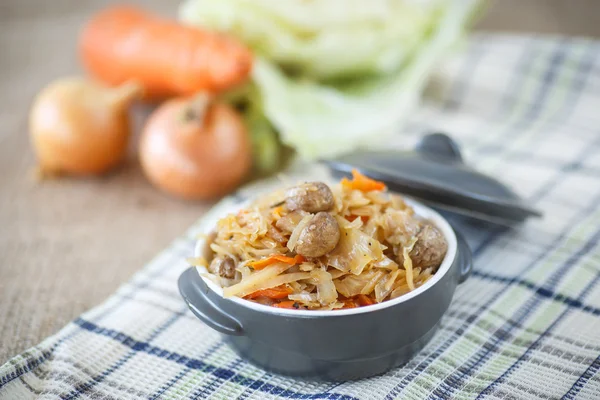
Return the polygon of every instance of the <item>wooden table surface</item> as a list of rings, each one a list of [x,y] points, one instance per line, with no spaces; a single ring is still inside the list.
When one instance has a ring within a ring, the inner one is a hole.
[[[79,314],[99,303],[205,211],[210,203],[188,203],[169,198],[152,188],[142,176],[132,148],[131,156],[123,168],[105,178],[84,180],[59,180],[35,183],[31,175],[34,159],[28,143],[27,112],[35,93],[52,79],[81,72],[76,59],[75,45],[79,28],[91,13],[109,2],[98,0],[79,1],[65,0],[41,1],[27,0],[2,0],[0,7],[0,290],[0,364],[55,332]],[[600,36],[600,27],[594,23],[593,16],[600,15],[600,2],[586,1],[503,0],[491,7],[490,12],[479,24],[480,29],[546,32]],[[133,1],[166,15],[175,15],[177,1]],[[137,110],[137,120],[142,120],[145,110]]]

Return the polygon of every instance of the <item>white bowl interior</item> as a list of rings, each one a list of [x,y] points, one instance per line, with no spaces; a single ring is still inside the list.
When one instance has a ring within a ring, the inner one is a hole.
[[[448,249],[444,259],[438,270],[429,281],[422,286],[408,293],[391,300],[369,306],[331,311],[327,310],[295,310],[283,309],[264,305],[237,297],[231,297],[230,300],[242,306],[258,311],[289,316],[302,317],[306,316],[315,317],[338,316],[375,311],[399,304],[421,294],[437,283],[449,270],[456,256],[457,244],[455,233],[447,221],[440,214],[416,201],[403,197],[420,217],[430,220],[440,229],[448,243]],[[218,205],[207,214],[200,225],[200,232],[207,235],[212,232],[218,220],[230,213],[235,213],[248,205],[251,201],[237,202],[233,199],[228,199]],[[223,288],[201,274],[208,272],[205,267],[197,267],[197,271],[210,289],[223,296]],[[208,249],[206,245],[206,239],[199,239],[195,248],[195,256],[209,258]]]

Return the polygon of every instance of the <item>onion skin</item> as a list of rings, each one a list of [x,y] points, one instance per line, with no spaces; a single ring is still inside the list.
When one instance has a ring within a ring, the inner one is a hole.
[[[251,168],[252,159],[250,138],[242,119],[236,111],[228,105],[216,103],[208,104],[202,96],[195,99],[183,98],[175,98],[164,103],[156,109],[147,122],[140,140],[140,160],[144,173],[153,184],[164,191],[177,197],[192,200],[211,199],[228,193],[240,184]]]
[[[40,172],[44,175],[66,174],[71,175],[96,175],[105,173],[117,166],[124,158],[126,154],[130,135],[130,124],[128,109],[131,102],[140,95],[140,87],[131,83],[118,88],[108,88],[83,78],[65,78],[52,83],[42,90],[35,99],[29,114],[30,139],[38,160]]]

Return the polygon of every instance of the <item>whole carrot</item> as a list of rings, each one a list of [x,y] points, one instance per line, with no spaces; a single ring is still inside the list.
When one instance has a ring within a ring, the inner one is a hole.
[[[98,79],[110,85],[115,85],[134,80],[142,84],[148,97],[157,98],[178,95],[190,95],[200,91],[218,92],[240,83],[248,77],[252,63],[252,56],[249,50],[235,40],[221,34],[183,25],[176,22],[162,19],[130,6],[115,6],[102,11],[92,18],[85,27],[80,38],[80,57],[87,70]]]

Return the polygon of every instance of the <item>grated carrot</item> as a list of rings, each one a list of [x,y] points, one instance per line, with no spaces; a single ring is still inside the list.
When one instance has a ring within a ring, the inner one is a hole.
[[[294,304],[297,304],[297,302],[290,300],[286,301],[283,301],[276,303],[273,304],[273,307],[291,309],[295,309]]]
[[[293,293],[292,288],[287,285],[281,285],[276,287],[265,289],[259,290],[249,294],[244,297],[246,299],[254,299],[258,297],[265,297],[273,299],[281,299],[286,298],[289,294]]]
[[[360,173],[357,169],[352,169],[352,175],[353,177],[351,181],[345,177],[341,180],[341,184],[344,188],[352,190],[359,190],[364,192],[375,191],[381,191],[386,189],[385,183],[378,181],[374,180]]]
[[[366,306],[375,304],[375,303],[369,296],[362,294],[360,294],[356,296],[357,301],[360,306]]]
[[[256,270],[260,270],[268,266],[277,262],[282,262],[288,264],[293,265],[301,263],[305,261],[304,257],[300,255],[296,255],[295,257],[289,257],[281,255],[275,254],[268,257],[255,261],[249,263],[248,265]]]

